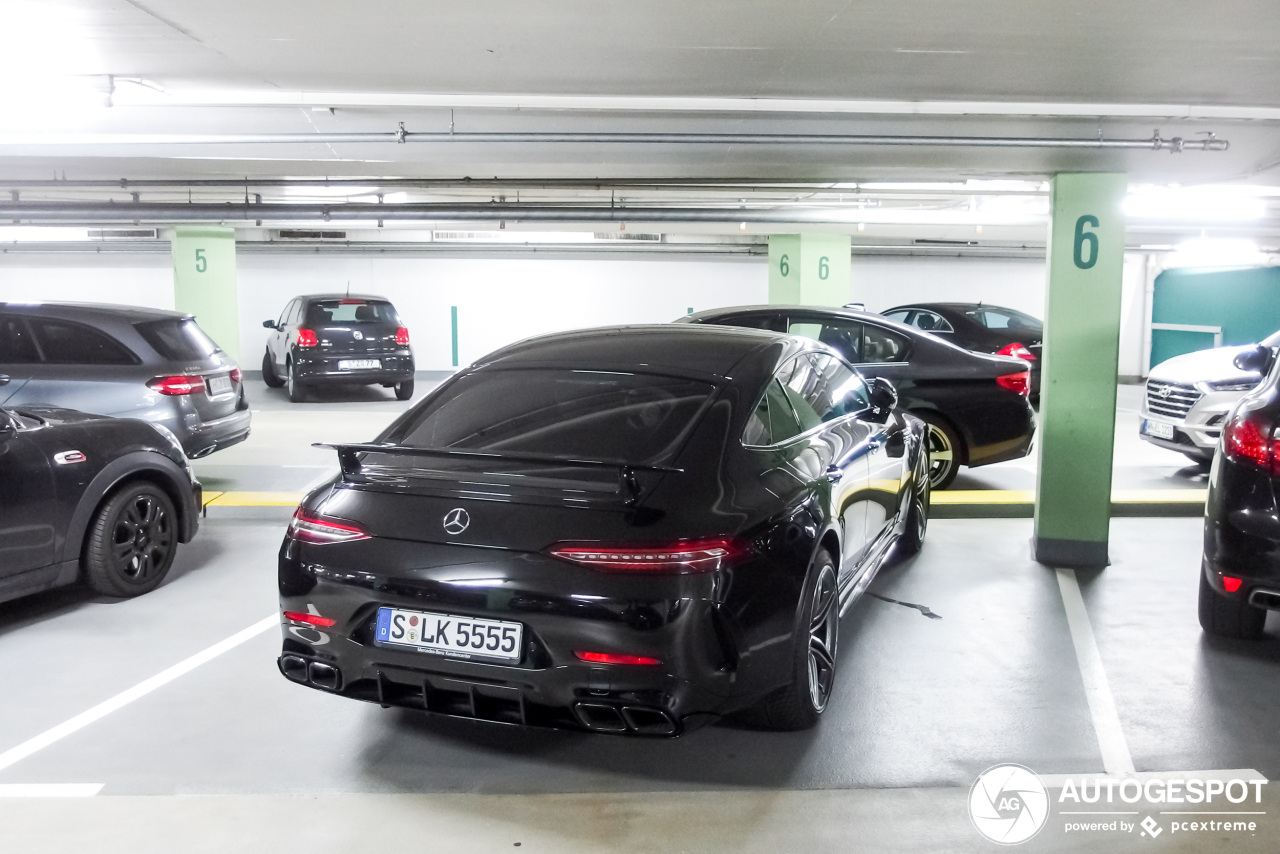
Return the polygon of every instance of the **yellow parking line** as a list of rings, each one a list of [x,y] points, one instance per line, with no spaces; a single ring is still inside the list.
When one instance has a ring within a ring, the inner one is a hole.
[[[1113,490],[1112,503],[1160,503],[1183,504],[1203,504],[1207,499],[1207,489],[1149,489],[1145,490]]]
[[[303,493],[287,492],[229,491],[215,494],[215,498],[205,501],[205,506],[233,507],[295,506],[304,498]]]
[[[1036,496],[1032,490],[945,490],[932,493],[931,503],[941,505],[1004,505],[1033,504]],[[1122,489],[1112,491],[1111,502],[1119,504],[1203,504],[1207,498],[1207,489]]]

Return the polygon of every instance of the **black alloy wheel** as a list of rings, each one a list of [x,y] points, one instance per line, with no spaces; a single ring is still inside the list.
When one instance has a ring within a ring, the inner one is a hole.
[[[89,584],[97,593],[122,598],[133,597],[154,589],[163,581],[173,563],[178,543],[178,518],[171,499],[161,488],[151,482],[136,482],[113,494],[101,505],[91,525],[85,549],[84,566]]]
[[[262,372],[264,383],[271,388],[280,388],[284,386],[285,382],[276,372],[274,362],[268,349],[264,355],[262,366]]]
[[[306,398],[307,391],[306,387],[298,378],[295,364],[291,360],[287,365],[287,386],[289,400],[294,403],[303,402]]]
[[[906,521],[902,535],[899,541],[898,552],[900,556],[905,557],[918,553],[922,547],[926,534],[930,507],[931,485],[928,476],[928,458],[921,447],[919,461],[914,474],[915,481],[909,501]]]

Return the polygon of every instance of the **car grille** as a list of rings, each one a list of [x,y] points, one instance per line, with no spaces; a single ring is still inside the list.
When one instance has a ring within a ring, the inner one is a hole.
[[[1148,408],[1151,413],[1174,418],[1182,419],[1203,395],[1190,385],[1152,380],[1148,380],[1146,388]]]

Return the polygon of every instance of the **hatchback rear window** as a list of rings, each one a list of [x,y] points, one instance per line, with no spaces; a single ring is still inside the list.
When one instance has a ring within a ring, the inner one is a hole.
[[[460,378],[402,428],[398,443],[412,447],[543,454],[635,463],[654,463],[671,458],[716,388],[710,383],[653,374],[549,369],[483,370]]]
[[[143,338],[161,357],[171,361],[189,362],[207,360],[222,349],[197,325],[196,320],[189,318],[175,318],[135,324],[135,328]]]
[[[399,320],[392,304],[385,301],[370,301],[355,299],[335,299],[313,302],[308,305],[305,322],[305,326],[317,326],[321,327],[336,324],[354,324],[365,323],[398,324]]]

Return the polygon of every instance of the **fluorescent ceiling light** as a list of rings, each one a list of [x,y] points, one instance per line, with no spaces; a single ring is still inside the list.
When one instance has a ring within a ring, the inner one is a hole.
[[[1268,262],[1268,256],[1260,250],[1253,241],[1241,239],[1201,238],[1182,243],[1167,259],[1166,268],[1221,268],[1265,266]]]
[[[1242,192],[1238,188],[1214,187],[1180,189],[1162,188],[1139,188],[1125,198],[1123,209],[1127,217],[1133,220],[1212,222],[1250,221],[1263,218],[1266,214],[1266,203],[1264,199]]]
[[[67,242],[84,241],[88,239],[88,229],[82,227],[78,228],[39,226],[0,226],[0,244],[12,242]]]

